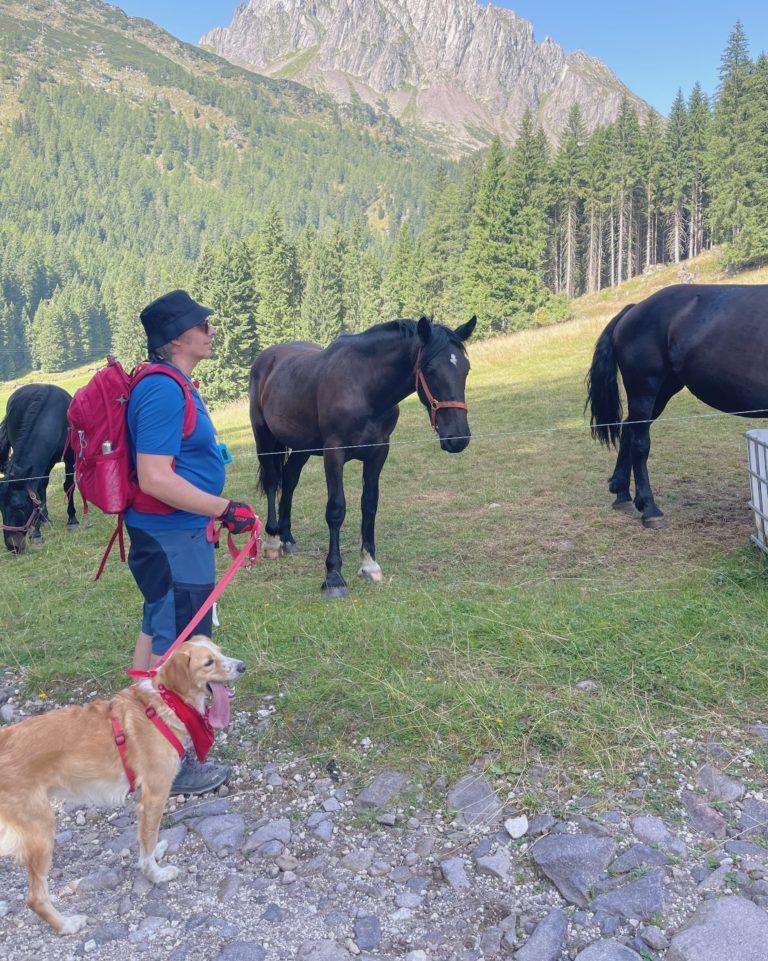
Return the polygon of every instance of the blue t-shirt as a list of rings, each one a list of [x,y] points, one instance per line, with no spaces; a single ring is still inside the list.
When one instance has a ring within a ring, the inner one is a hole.
[[[127,408],[127,423],[134,459],[137,453],[174,456],[174,471],[198,488],[216,496],[221,495],[225,482],[225,467],[210,417],[196,389],[192,388],[197,414],[195,429],[189,437],[182,441],[182,432],[185,404],[184,394],[180,386],[170,377],[160,373],[147,376],[137,384],[131,394]],[[141,513],[131,508],[125,513],[125,521],[129,525],[148,530],[187,529],[207,526],[208,516],[177,510],[167,514],[153,514]]]

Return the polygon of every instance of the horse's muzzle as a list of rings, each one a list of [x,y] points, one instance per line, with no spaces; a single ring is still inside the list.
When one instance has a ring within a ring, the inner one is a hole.
[[[459,453],[466,449],[470,441],[470,436],[468,436],[441,438],[440,441],[441,449],[446,452],[451,453]]]
[[[5,545],[7,550],[15,554],[23,554],[26,548],[26,533],[14,533],[10,534],[6,533],[4,536]]]

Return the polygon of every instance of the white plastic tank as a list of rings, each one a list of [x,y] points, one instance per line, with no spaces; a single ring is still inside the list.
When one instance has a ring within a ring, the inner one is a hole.
[[[762,428],[745,431],[748,447],[748,466],[750,478],[750,506],[753,511],[757,533],[752,535],[752,540],[764,551],[768,554],[768,429]]]

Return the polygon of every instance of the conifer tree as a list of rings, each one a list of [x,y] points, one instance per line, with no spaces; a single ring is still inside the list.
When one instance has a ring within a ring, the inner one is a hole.
[[[611,283],[616,285],[634,274],[637,228],[636,203],[637,199],[640,161],[640,129],[636,111],[624,97],[616,122],[613,126],[613,147],[610,167],[612,192],[610,217],[611,233]]]
[[[469,311],[478,317],[478,333],[482,335],[505,329],[511,312],[514,308],[510,301],[509,253],[510,249],[508,206],[509,202],[506,155],[499,136],[495,136],[489,146],[473,212],[464,264],[463,299]]]
[[[768,259],[768,57],[762,53],[757,59],[748,77],[747,84],[744,125],[745,139],[744,148],[744,169],[745,175],[744,194],[741,201],[741,214],[738,231],[727,253],[727,260],[732,264],[743,266]]]
[[[646,266],[656,265],[659,255],[659,239],[663,206],[664,174],[666,166],[666,146],[664,134],[659,116],[653,110],[646,115],[641,134],[640,173],[642,180],[644,200],[645,230],[644,261]]]
[[[507,205],[504,212],[501,234],[506,239],[508,261],[506,282],[507,314],[502,329],[518,329],[529,325],[535,312],[550,300],[550,293],[545,284],[545,267],[549,226],[547,216],[550,199],[550,170],[547,141],[542,129],[534,126],[530,113],[526,112],[520,127],[519,135],[510,154],[507,176]]]
[[[10,379],[23,370],[29,365],[28,351],[24,334],[22,318],[17,307],[9,303],[0,301],[0,380]]]
[[[345,267],[348,245],[344,229],[340,224],[336,224],[333,229],[329,241],[329,254],[331,258],[329,269],[337,281],[341,298],[341,307],[339,317],[339,333],[347,329],[347,292],[345,288],[346,274]]]
[[[342,332],[343,294],[341,277],[338,268],[338,251],[331,241],[318,237],[314,242],[305,292],[303,297],[301,318],[304,335],[310,341],[326,346]]]
[[[691,202],[692,178],[688,116],[682,90],[679,89],[672,106],[665,133],[665,153],[666,157],[664,191],[668,218],[668,246],[671,258],[676,264],[683,257],[686,240],[686,230],[685,211]]]
[[[458,323],[461,312],[460,305],[461,282],[469,212],[463,205],[462,189],[459,185],[449,181],[446,168],[442,163],[437,170],[430,197],[428,219],[421,237],[422,262],[421,267],[421,289],[424,311],[444,322]]]
[[[605,246],[604,230],[606,214],[608,210],[610,193],[608,172],[610,135],[607,128],[597,128],[587,144],[587,157],[585,170],[584,201],[586,224],[586,249],[585,286],[586,293],[594,292],[602,288],[604,250]]]
[[[382,294],[384,319],[391,320],[406,316],[409,307],[413,300],[413,281],[415,254],[410,225],[405,221],[401,226],[391,254],[390,262],[382,283]]]
[[[48,372],[56,372],[64,370],[73,365],[74,359],[67,322],[70,318],[63,304],[61,289],[57,288],[50,299],[41,301],[35,313],[32,325],[32,356],[34,365],[37,369]]]
[[[112,348],[115,355],[125,368],[129,370],[146,358],[146,335],[139,318],[141,312],[150,300],[147,294],[143,278],[137,270],[126,270],[122,275],[113,293],[111,308],[112,324]]]
[[[343,289],[345,324],[347,329],[351,332],[359,332],[364,329],[362,315],[365,297],[367,293],[366,286],[366,278],[364,272],[365,250],[362,220],[358,218],[354,223],[346,244],[343,267]]]
[[[695,257],[705,249],[706,237],[706,225],[705,210],[709,201],[707,174],[707,152],[710,133],[711,115],[709,102],[698,81],[694,86],[687,104],[690,178],[689,257]]]
[[[734,240],[742,226],[744,198],[746,194],[748,159],[748,137],[746,127],[748,80],[752,65],[749,57],[747,40],[742,23],[738,20],[729,38],[721,60],[720,81],[713,118],[710,142],[708,172],[713,188],[710,216],[715,242]]]
[[[204,288],[198,281],[193,285],[205,305],[214,311],[211,321],[216,328],[213,357],[200,365],[200,378],[205,397],[216,401],[240,398],[246,395],[250,368],[259,348],[254,306],[255,299],[251,252],[247,243],[242,241],[236,243],[224,242],[213,259],[206,259],[207,283]]]
[[[256,240],[254,269],[257,306],[255,311],[259,342],[262,347],[277,343],[283,343],[297,339],[299,330],[299,313],[300,281],[295,247],[286,237],[284,225],[275,205],[271,205]]]
[[[567,122],[560,139],[560,145],[555,159],[553,172],[555,189],[556,220],[555,227],[559,247],[562,251],[556,289],[562,289],[568,298],[575,296],[578,280],[579,248],[579,224],[581,216],[581,208],[585,194],[587,137],[579,106],[575,104],[570,110]]]
[[[364,250],[361,268],[361,286],[362,292],[359,315],[358,331],[363,331],[387,319],[384,315],[381,290],[382,284],[382,274],[381,265],[374,251],[370,249]]]

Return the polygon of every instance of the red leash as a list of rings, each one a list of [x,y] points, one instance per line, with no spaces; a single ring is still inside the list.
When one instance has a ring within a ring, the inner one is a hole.
[[[258,559],[261,548],[261,522],[257,516],[246,545],[238,552],[231,533],[227,537],[227,546],[234,561],[216,585],[210,595],[155,666],[148,671],[128,670],[129,675],[136,678],[153,678],[175,649],[183,643],[221,595],[241,566],[248,567]],[[129,784],[130,793],[135,790],[136,775],[127,762],[126,738],[116,717],[112,714],[111,719],[115,741]],[[169,741],[182,758],[185,753],[183,745],[153,708],[142,702],[147,717]],[[159,693],[189,731],[189,726],[183,715],[182,706],[192,711],[191,707],[177,697],[178,704],[174,704],[168,696],[174,694],[161,687]],[[219,543],[222,525],[217,526],[212,518],[207,527],[207,539],[213,543]],[[210,728],[210,743],[202,745],[199,737],[192,736],[196,751],[199,757],[203,748],[203,758],[213,742],[213,730]],[[207,717],[200,715],[201,722],[207,723]]]
[[[130,676],[138,678],[152,678],[156,676],[160,668],[175,650],[186,640],[230,583],[238,569],[242,566],[250,567],[259,557],[261,549],[261,522],[257,516],[246,545],[238,552],[230,531],[227,537],[227,546],[234,561],[216,585],[206,600],[154,667],[148,671],[128,670]],[[219,543],[222,525],[216,526],[213,518],[207,526],[207,535],[209,542]]]
[[[179,645],[183,644],[225,590],[239,569],[244,566],[249,567],[258,559],[261,552],[261,522],[257,516],[245,547],[239,553],[230,531],[227,535],[227,546],[233,559],[227,571],[208,596],[202,606],[154,667],[147,671],[128,670],[131,677],[146,678],[156,677],[159,670]],[[172,691],[167,691],[161,684],[158,693],[182,723],[191,737],[197,756],[203,760],[213,744],[214,732],[208,721],[208,714],[202,715]],[[142,701],[144,713],[176,751],[179,757],[184,757],[184,746],[154,708]],[[116,717],[111,714],[112,728],[130,790],[134,792],[136,784],[136,774],[129,764],[125,744],[125,736]],[[206,533],[209,541],[218,545],[222,524],[217,527],[215,521],[210,519]],[[122,535],[122,525],[118,525]],[[117,532],[112,537],[113,542]]]

